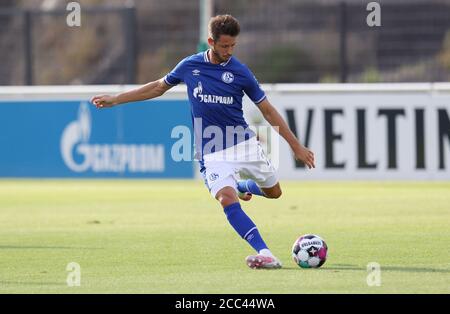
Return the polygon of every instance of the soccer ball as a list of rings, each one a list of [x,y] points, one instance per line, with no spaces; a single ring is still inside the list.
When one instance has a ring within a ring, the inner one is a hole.
[[[311,234],[307,234],[299,237],[294,243],[292,249],[292,256],[296,264],[302,268],[316,268],[321,267],[325,263],[327,256],[327,252],[328,248],[327,245],[323,239],[316,235]]]

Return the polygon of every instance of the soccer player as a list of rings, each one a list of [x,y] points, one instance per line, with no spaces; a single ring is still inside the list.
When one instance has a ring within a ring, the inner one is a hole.
[[[282,193],[275,169],[264,153],[253,131],[251,131],[243,116],[242,99],[245,93],[254,102],[265,118],[289,144],[297,160],[302,161],[310,169],[315,167],[313,152],[301,145],[284,120],[269,101],[249,68],[234,57],[233,53],[240,30],[239,22],[230,15],[219,15],[212,18],[209,23],[208,50],[185,58],[169,73],[164,77],[135,89],[114,96],[106,95],[95,96],[90,100],[98,108],[106,108],[125,103],[151,99],[162,95],[172,87],[183,81],[186,85],[191,108],[196,146],[196,157],[199,161],[205,183],[212,196],[219,201],[229,222],[236,232],[254,248],[257,253],[246,258],[247,265],[252,268],[281,268],[281,263],[271,252],[253,222],[242,209],[239,198],[246,201],[254,195],[275,199],[280,197]]]

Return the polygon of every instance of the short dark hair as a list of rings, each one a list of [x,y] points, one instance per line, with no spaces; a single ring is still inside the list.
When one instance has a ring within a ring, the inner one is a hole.
[[[237,19],[230,15],[226,14],[227,15],[218,15],[212,18],[209,22],[209,33],[213,40],[216,41],[220,38],[221,35],[228,35],[234,37],[238,36],[240,31],[240,27],[239,23]]]

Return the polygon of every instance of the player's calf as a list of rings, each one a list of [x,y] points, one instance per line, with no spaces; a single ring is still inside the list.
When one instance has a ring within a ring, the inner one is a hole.
[[[262,188],[262,190],[264,194],[267,198],[276,199],[280,198],[282,194],[282,191],[279,183],[276,184],[276,185],[270,188]]]

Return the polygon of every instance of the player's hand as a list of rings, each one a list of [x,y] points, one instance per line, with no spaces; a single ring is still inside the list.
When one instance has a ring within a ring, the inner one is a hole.
[[[301,145],[294,151],[295,157],[296,159],[304,163],[309,169],[314,168],[315,168],[314,154],[312,151],[305,147]]]
[[[97,95],[99,96],[94,96],[91,100],[92,103],[98,108],[107,108],[115,106],[117,103],[114,96],[106,95]]]

